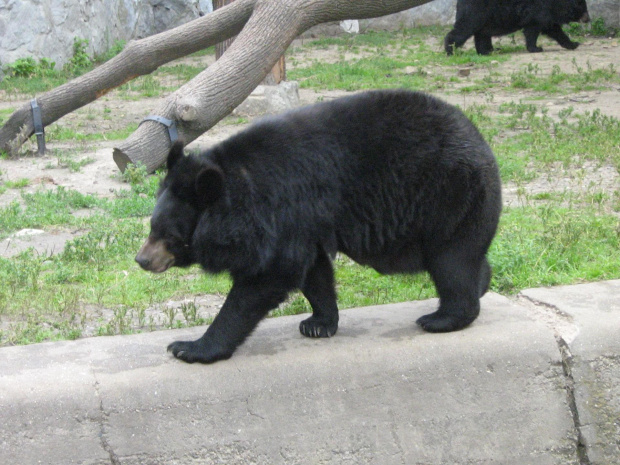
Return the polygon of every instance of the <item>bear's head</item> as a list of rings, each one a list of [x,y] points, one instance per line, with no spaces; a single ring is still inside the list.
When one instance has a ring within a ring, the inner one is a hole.
[[[195,263],[191,244],[194,231],[201,213],[209,206],[218,201],[224,195],[224,174],[218,166],[198,157],[184,155],[182,142],[177,142],[172,146],[167,159],[167,174],[161,183],[156,204],[151,219],[151,232],[135,258],[136,262],[145,270],[157,273],[163,272],[172,266],[185,267]]]
[[[569,7],[571,10],[571,14],[570,21],[586,23],[590,21],[587,5],[585,0],[573,0],[571,6],[569,3]]]

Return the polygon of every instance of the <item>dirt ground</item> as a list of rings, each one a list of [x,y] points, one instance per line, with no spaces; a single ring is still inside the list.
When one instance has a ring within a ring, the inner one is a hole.
[[[37,142],[33,139],[26,148],[32,153],[17,159],[0,159],[0,181],[30,180],[28,186],[22,189],[8,189],[0,195],[0,207],[21,201],[20,191],[31,192],[41,189],[54,189],[59,186],[98,196],[111,196],[115,190],[128,189],[128,184],[123,181],[112,157],[113,147],[120,141],[78,142],[48,142],[49,153],[42,157],[34,156]],[[453,91],[436,94],[451,103],[466,107],[476,103],[493,107],[505,102],[532,102],[546,107],[552,116],[571,105],[578,113],[597,109],[606,114],[620,119],[620,86],[583,94],[564,96],[544,96],[525,90],[519,93],[492,90],[492,97],[478,94],[458,94]],[[539,54],[515,53],[507,63],[498,64],[498,72],[507,75],[530,64],[537,66],[541,73],[549,73],[555,64],[567,71],[574,71],[575,66],[601,68],[611,66],[620,67],[620,49],[617,39],[590,39],[574,51],[566,51],[553,42],[541,40],[545,51]],[[65,116],[55,124],[85,133],[94,132],[99,133],[123,128],[132,123],[136,124],[158,107],[166,96],[136,100],[128,100],[115,91],[85,107]],[[610,166],[584,165],[578,173],[566,171],[562,166],[557,171],[548,173],[520,188],[532,193],[553,191],[582,190],[594,185],[613,190],[618,189],[620,182],[617,170]],[[48,254],[61,251],[66,241],[74,237],[77,231],[65,230],[45,231],[23,230],[0,242],[0,256],[11,256],[29,247]],[[189,148],[210,146],[243,129],[248,124],[232,124],[224,120],[191,144]],[[325,62],[333,62],[342,58],[333,50],[315,50],[301,51],[295,60],[297,67],[317,58]],[[318,92],[300,89],[301,104],[309,104],[321,99],[335,98],[346,93],[342,91]],[[59,162],[58,153],[71,153],[74,161],[89,158],[90,162],[75,173]],[[487,68],[471,66],[468,77],[461,77],[463,86],[490,73]],[[508,206],[518,203],[517,187],[509,183],[504,186],[504,201]],[[0,109],[17,108],[29,100],[26,96],[23,101],[10,99],[0,93]],[[207,296],[200,302],[201,308],[220,308],[222,296]],[[212,62],[212,56],[186,58],[181,61],[206,66]],[[426,73],[457,73],[459,69],[431,68]],[[434,45],[440,51],[441,45],[438,38]],[[103,118],[106,113],[112,118]]]

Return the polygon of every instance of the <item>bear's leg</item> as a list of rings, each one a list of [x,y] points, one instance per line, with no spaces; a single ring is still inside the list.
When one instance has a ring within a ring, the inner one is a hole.
[[[235,350],[246,338],[271,309],[276,308],[296,286],[280,285],[274,282],[277,278],[270,276],[234,280],[233,285],[224,304],[212,323],[202,337],[194,341],[177,341],[169,344],[168,349],[175,357],[187,362],[211,363],[216,361],[230,358]]]
[[[428,270],[435,284],[440,300],[439,308],[436,312],[420,317],[416,322],[425,330],[431,332],[447,332],[460,329],[468,325],[477,318],[480,308],[480,293],[489,285],[484,283],[490,276],[490,270],[484,264],[480,258],[474,258],[467,249],[456,251],[447,251],[438,256],[431,258],[428,266]]]
[[[567,49],[573,50],[577,48],[580,44],[579,42],[573,42],[564,32],[559,24],[555,24],[549,28],[542,31],[544,34],[557,41],[560,46]]]
[[[313,309],[313,313],[311,317],[301,322],[299,327],[301,334],[310,337],[331,337],[336,333],[338,326],[338,313],[336,293],[334,283],[334,277],[333,268],[330,260],[326,253],[321,249],[314,264],[309,270],[301,290]]]
[[[471,37],[472,33],[463,33],[459,32],[455,29],[452,29],[446,36],[444,40],[444,49],[448,56],[452,55],[454,53],[455,49],[460,47]]]
[[[536,45],[538,37],[540,33],[540,29],[537,27],[527,27],[523,29],[523,31],[525,37],[527,50],[531,53],[536,53],[541,52],[544,50]]]
[[[478,33],[474,35],[475,47],[478,54],[483,55],[488,55],[494,50],[492,44],[492,40],[491,36]]]

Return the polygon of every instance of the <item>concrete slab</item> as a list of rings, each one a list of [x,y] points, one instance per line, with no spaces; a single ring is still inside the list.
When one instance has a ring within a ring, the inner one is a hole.
[[[620,280],[611,281],[550,288],[529,289],[520,293],[537,304],[546,306],[568,318],[576,329],[561,341],[565,346],[565,364],[573,386],[574,407],[588,465],[620,465]]]
[[[413,321],[436,307],[434,300],[342,311],[339,333],[329,340],[311,340],[300,335],[297,328],[303,315],[266,320],[230,360],[208,366],[183,364],[164,352],[170,340],[200,336],[205,328],[198,328],[0,349],[0,463],[99,464],[415,464],[578,464],[577,433],[573,423],[560,353],[552,332],[546,326],[527,317],[522,306],[491,293],[484,298],[482,316],[467,330],[445,334],[425,334]]]

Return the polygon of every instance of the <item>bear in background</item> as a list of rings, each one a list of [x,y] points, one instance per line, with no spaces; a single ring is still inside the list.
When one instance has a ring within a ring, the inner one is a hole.
[[[445,51],[448,55],[452,55],[455,49],[462,46],[473,34],[477,53],[483,55],[493,52],[492,37],[504,35],[523,30],[526,42],[526,48],[531,53],[542,52],[542,48],[536,45],[539,34],[544,34],[555,40],[564,48],[573,50],[580,46],[578,42],[572,42],[562,29],[562,25],[572,22],[589,22],[590,18],[585,0],[457,0],[456,20],[454,27],[446,36],[444,42]]]
[[[142,268],[159,274],[172,266],[200,265],[209,273],[228,271],[234,283],[223,306],[203,336],[195,341],[176,341],[167,348],[176,357],[187,362],[209,363],[229,358],[268,312],[283,302],[291,291],[299,289],[312,306],[312,315],[300,323],[300,332],[307,337],[331,337],[336,333],[339,321],[332,258],[338,251],[382,273],[414,273],[428,270],[440,297],[438,310],[417,320],[426,331],[443,332],[461,329],[474,321],[480,312],[479,298],[487,291],[492,273],[485,255],[495,234],[501,209],[501,186],[495,156],[477,129],[459,109],[423,93],[400,90],[385,90],[362,93],[297,109],[277,116],[265,118],[199,155],[184,156],[182,144],[173,145],[167,160],[168,173],[162,182],[151,221],[151,233],[135,258]]]

